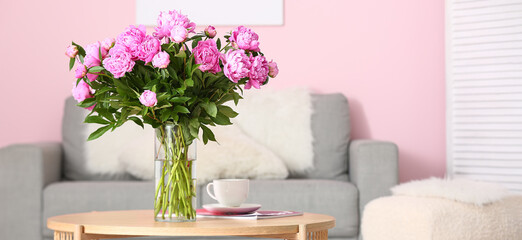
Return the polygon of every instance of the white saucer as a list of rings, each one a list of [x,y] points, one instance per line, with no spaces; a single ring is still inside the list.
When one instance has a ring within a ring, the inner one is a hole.
[[[215,204],[208,204],[201,206],[208,211],[212,212],[223,213],[248,213],[253,212],[261,208],[261,204],[250,204],[246,203],[242,204],[238,207],[227,207],[217,203]]]

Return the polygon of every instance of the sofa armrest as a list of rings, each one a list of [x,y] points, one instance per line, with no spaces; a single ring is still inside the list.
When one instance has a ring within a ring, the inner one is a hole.
[[[0,239],[19,239],[34,240],[42,238],[42,194],[45,186],[61,179],[62,147],[60,143],[39,143],[37,144],[12,145],[0,149],[0,211],[2,216],[0,219]]]
[[[388,142],[368,140],[355,140],[350,143],[349,156],[349,173],[350,181],[357,186],[359,193],[359,206],[360,216],[362,216],[364,206],[373,199],[390,194],[390,188],[398,184],[398,148],[394,143]]]

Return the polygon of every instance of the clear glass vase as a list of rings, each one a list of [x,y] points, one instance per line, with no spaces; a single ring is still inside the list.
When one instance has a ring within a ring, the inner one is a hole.
[[[195,164],[196,156],[196,140],[189,144],[185,139],[182,126],[171,123],[167,123],[156,129],[155,148],[155,197],[154,204],[155,220],[165,222],[187,222],[196,220],[196,168]]]

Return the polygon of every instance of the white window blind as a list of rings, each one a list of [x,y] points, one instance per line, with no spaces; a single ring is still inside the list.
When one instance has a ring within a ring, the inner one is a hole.
[[[464,177],[503,184],[515,193],[522,193],[522,0],[446,0],[446,61],[447,83],[447,156],[448,175],[455,177]]]

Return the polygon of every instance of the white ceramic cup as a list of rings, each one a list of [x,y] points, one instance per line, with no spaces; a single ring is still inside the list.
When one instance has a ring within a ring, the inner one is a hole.
[[[209,196],[218,201],[222,205],[228,207],[238,207],[246,201],[248,195],[249,189],[249,179],[219,179],[207,184],[207,192]],[[211,191],[211,186],[213,186],[214,194]]]

